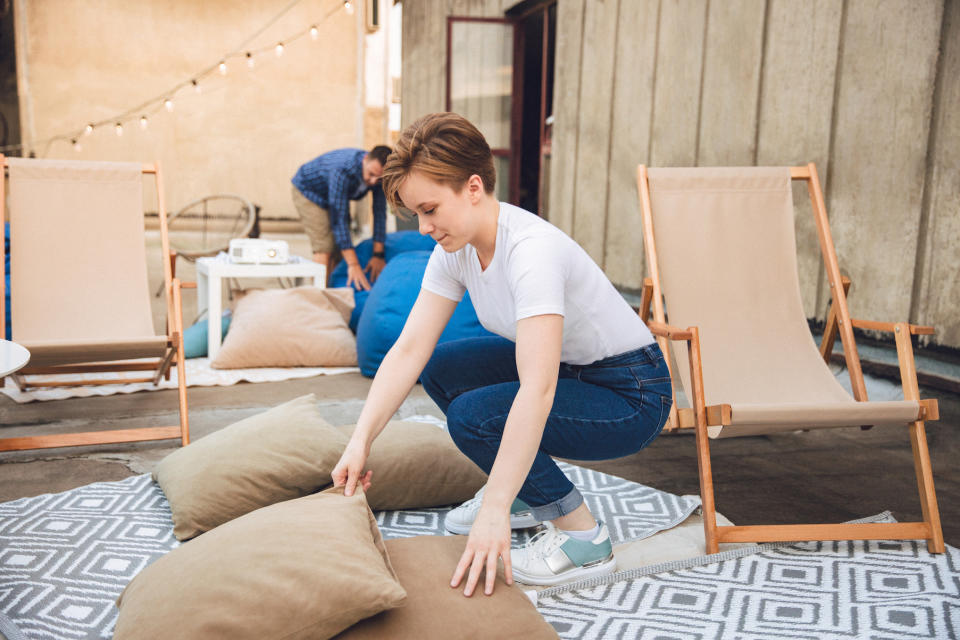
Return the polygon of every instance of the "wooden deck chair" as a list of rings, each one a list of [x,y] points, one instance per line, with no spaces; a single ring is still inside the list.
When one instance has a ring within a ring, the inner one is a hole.
[[[29,350],[32,356],[26,367],[12,377],[21,388],[123,382],[160,382],[161,378],[169,379],[171,365],[177,368],[180,425],[0,439],[0,451],[32,449],[179,438],[186,446],[189,436],[183,344],[180,282],[173,279],[169,260],[163,260],[167,313],[166,331],[159,335],[153,327],[147,273],[144,224],[143,174],[152,174],[156,184],[163,256],[170,255],[160,165],[9,158],[0,155],[0,163],[9,174],[12,339]],[[43,382],[30,379],[31,374],[47,374],[151,371],[150,377],[74,382]],[[4,219],[4,182],[0,174],[0,230]],[[0,308],[0,331],[4,330],[4,314]]]
[[[654,320],[648,323],[666,354],[672,352],[674,385],[682,387],[692,407],[679,409],[670,417],[675,428],[695,427],[707,553],[717,553],[719,543],[818,540],[893,539],[926,539],[931,552],[945,551],[923,421],[939,419],[937,400],[920,400],[910,335],[932,333],[932,328],[900,323],[867,322],[850,319],[846,298],[847,280],[841,277],[815,165],[803,167],[763,168],[638,168],[638,178],[648,273],[641,315],[646,321],[652,303]],[[909,426],[924,521],[899,523],[717,526],[708,436],[714,438],[824,427],[887,425]],[[832,298],[822,350],[814,342],[802,308],[797,267],[791,179],[807,181]],[[905,400],[890,402],[868,402],[852,328],[856,327],[893,332],[896,341]],[[837,331],[841,337],[854,396],[846,392],[826,365]]]

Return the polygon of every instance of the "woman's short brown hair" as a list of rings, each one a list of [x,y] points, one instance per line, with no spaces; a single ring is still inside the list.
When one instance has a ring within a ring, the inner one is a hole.
[[[406,128],[401,134],[383,169],[382,187],[389,204],[402,213],[406,211],[398,192],[399,187],[414,169],[421,172],[439,183],[449,186],[458,193],[473,174],[481,178],[486,193],[493,194],[496,177],[492,155],[489,145],[478,129],[464,117],[449,111],[425,115]]]

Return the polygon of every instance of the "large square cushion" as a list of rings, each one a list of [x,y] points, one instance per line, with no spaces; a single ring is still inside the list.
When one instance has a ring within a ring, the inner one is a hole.
[[[250,290],[235,303],[229,330],[218,354],[211,364],[213,368],[229,369],[259,367],[286,367],[353,366],[357,364],[356,341],[348,325],[354,303],[352,290],[348,288],[322,289],[310,286],[289,289]]]
[[[170,454],[157,465],[153,474],[169,501],[174,523],[174,535],[181,540],[188,539],[263,506],[303,496],[332,484],[331,473],[347,443],[347,437],[321,417],[313,394],[308,394],[214,432]]]
[[[396,577],[373,516],[361,491],[346,499],[338,487],[318,494],[266,507],[229,522],[182,545],[151,564],[133,579],[117,601],[120,610],[114,640],[318,640],[330,637],[363,618],[403,604],[406,596]]]
[[[409,595],[405,605],[366,619],[337,636],[337,640],[468,640],[509,639],[528,640],[557,639],[557,633],[538,611],[520,587],[506,585],[500,569],[492,596],[484,595],[482,582],[469,599],[463,595],[463,583],[457,588],[451,588],[449,583],[466,545],[466,536],[420,536],[386,541],[386,547],[401,584]]]
[[[412,509],[435,507],[461,503],[471,498],[486,483],[487,475],[458,449],[446,431],[436,426],[419,422],[391,421],[386,425],[372,445],[365,469],[373,471],[372,484],[366,495],[371,508],[378,510]],[[346,439],[350,438],[355,426],[339,427]]]

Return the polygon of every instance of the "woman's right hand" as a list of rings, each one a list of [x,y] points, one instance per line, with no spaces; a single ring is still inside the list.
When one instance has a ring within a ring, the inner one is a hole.
[[[334,486],[345,486],[344,495],[348,497],[354,494],[357,484],[360,483],[365,492],[370,489],[373,471],[364,472],[364,468],[368,454],[368,448],[361,443],[351,440],[331,474]]]

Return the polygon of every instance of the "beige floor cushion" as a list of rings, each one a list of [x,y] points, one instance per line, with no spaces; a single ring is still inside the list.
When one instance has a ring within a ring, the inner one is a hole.
[[[328,424],[320,414],[312,393],[221,429],[171,453],[157,465],[152,476],[161,486],[171,506],[175,536],[180,540],[188,539],[258,508],[306,495],[332,484],[331,473],[348,441],[343,432]]]
[[[501,568],[492,596],[484,596],[482,585],[469,599],[463,595],[463,586],[451,588],[449,583],[466,544],[466,536],[420,536],[412,538],[389,540],[385,543],[392,563],[407,594],[407,604],[364,620],[337,636],[337,640],[465,640],[512,639],[535,640],[559,637],[536,609],[520,587],[505,585]]]
[[[406,595],[393,569],[374,518],[361,491],[347,499],[339,488],[267,507],[241,517],[180,546],[147,567],[134,578],[117,601],[120,610],[114,640],[176,639],[181,640],[317,640],[328,638],[364,618],[404,604]]]
[[[468,458],[460,452],[446,431],[434,425],[416,422],[390,421],[373,443],[366,468],[373,471],[372,485],[366,495],[372,509],[379,510],[426,508],[461,503],[471,498],[486,483],[487,475]],[[354,429],[353,425],[339,428],[348,439]]]
[[[250,290],[236,301],[229,331],[216,358],[211,363],[211,367],[225,369],[259,367],[337,366],[355,366],[357,362],[356,340],[348,325],[354,304],[352,288],[321,289],[311,286],[289,289]]]

